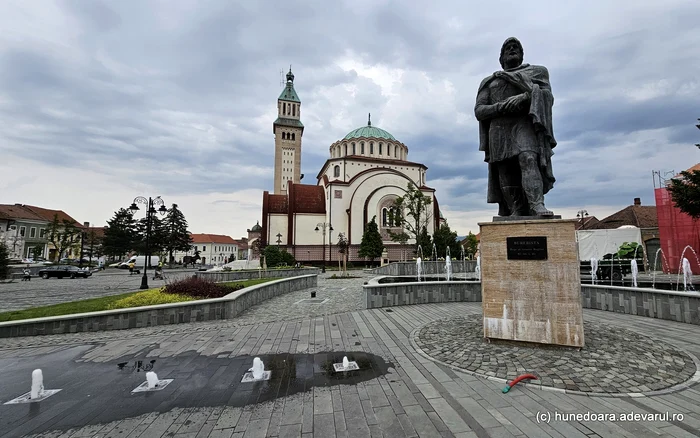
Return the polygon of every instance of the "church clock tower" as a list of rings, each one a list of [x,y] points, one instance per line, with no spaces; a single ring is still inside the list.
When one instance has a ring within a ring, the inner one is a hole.
[[[300,110],[301,102],[294,88],[294,76],[291,70],[286,74],[286,85],[278,99],[278,116],[273,125],[273,131],[275,135],[274,194],[286,194],[288,181],[298,184],[301,178],[301,143],[304,127],[300,120]]]

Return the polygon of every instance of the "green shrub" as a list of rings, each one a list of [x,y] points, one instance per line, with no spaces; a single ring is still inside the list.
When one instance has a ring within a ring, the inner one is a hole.
[[[164,288],[151,290],[143,291],[121,299],[106,306],[109,310],[144,306],[191,301],[195,300],[196,298],[190,296],[178,294],[166,293],[164,292]]]
[[[282,264],[290,266],[294,266],[296,262],[295,258],[285,250],[281,250],[276,246],[267,246],[264,251],[265,260],[268,267],[269,268],[280,266]]]

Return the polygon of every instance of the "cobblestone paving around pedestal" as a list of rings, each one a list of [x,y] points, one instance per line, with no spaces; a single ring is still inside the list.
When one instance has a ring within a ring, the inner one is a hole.
[[[414,332],[413,340],[424,354],[443,363],[478,375],[509,380],[526,373],[531,373],[539,377],[539,381],[530,382],[544,386],[587,393],[608,394],[646,393],[670,388],[688,381],[695,376],[697,369],[693,357],[670,344],[628,330],[597,323],[584,322],[585,347],[581,349],[527,346],[489,342],[483,338],[483,320],[481,315],[473,315],[465,318],[459,317],[430,322]]]

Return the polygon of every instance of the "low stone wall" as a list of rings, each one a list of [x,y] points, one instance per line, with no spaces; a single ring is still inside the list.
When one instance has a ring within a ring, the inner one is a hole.
[[[297,269],[275,269],[261,270],[221,271],[206,272],[202,271],[195,272],[195,276],[216,282],[224,282],[264,278],[284,278],[295,277],[303,275],[316,275],[320,274],[320,269],[316,268],[301,268]]]
[[[304,275],[292,278],[282,279],[253,286],[230,294],[221,298],[194,301],[88,313],[5,322],[0,323],[0,338],[8,337],[27,336],[126,329],[202,321],[230,319],[253,306],[276,296],[317,286],[317,275]]]
[[[382,267],[367,269],[365,272],[381,275],[392,276],[416,276],[416,261],[408,262],[393,262]],[[429,276],[434,275],[444,275],[445,271],[445,261],[424,261],[422,264],[423,275]],[[452,260],[452,273],[475,272],[476,262],[475,260],[460,261]]]
[[[389,283],[381,284],[377,281],[383,277],[378,277],[363,285],[366,309],[416,304],[452,302],[481,302],[481,283],[477,281],[437,281],[402,283]]]
[[[700,325],[700,293],[695,292],[670,291],[655,289],[649,289],[613,286],[581,284],[583,308],[595,309],[648,317]]]

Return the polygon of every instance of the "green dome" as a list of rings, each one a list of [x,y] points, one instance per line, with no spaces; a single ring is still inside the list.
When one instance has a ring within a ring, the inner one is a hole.
[[[392,134],[382,129],[375,127],[371,126],[371,120],[368,119],[368,125],[356,129],[347,134],[344,138],[344,140],[348,140],[361,137],[370,138],[377,138],[391,140],[397,141]]]

